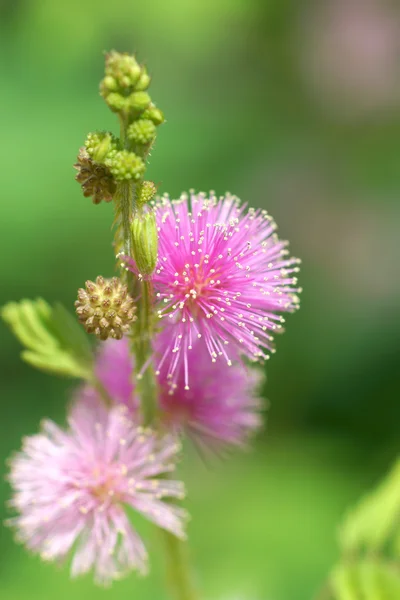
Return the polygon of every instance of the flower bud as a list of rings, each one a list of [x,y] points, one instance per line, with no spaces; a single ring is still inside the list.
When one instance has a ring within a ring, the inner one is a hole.
[[[110,158],[116,154],[117,150],[117,142],[115,138],[110,132],[101,132],[89,133],[85,143],[86,149],[90,157],[97,162],[103,162],[106,158]]]
[[[135,90],[138,91],[142,91],[147,90],[150,84],[151,80],[150,76],[149,76],[145,67],[142,67],[142,71],[139,79],[135,85]]]
[[[116,339],[121,339],[125,333],[129,331],[130,326],[136,319],[135,313],[136,309],[133,299],[128,294],[127,287],[116,277],[107,280],[100,276],[98,276],[95,282],[87,281],[84,288],[78,289],[78,300],[75,302],[76,310],[79,320],[83,325],[88,333],[94,333],[100,340],[105,340],[110,337]]]
[[[150,105],[151,99],[148,93],[144,91],[137,91],[139,92],[134,92],[130,95],[128,99],[129,101],[129,105],[132,109],[136,111],[141,112],[146,109]]]
[[[127,150],[117,151],[112,158],[106,160],[106,164],[109,168],[116,181],[133,180],[140,179],[145,170],[145,164],[141,157],[138,156],[134,153]]]
[[[138,121],[134,121],[129,127],[127,132],[128,138],[136,144],[146,145],[152,142],[156,135],[156,127],[152,120],[146,119],[139,119]]]
[[[118,113],[123,111],[128,108],[128,99],[117,92],[113,92],[108,95],[105,100],[110,109],[114,112]]]
[[[143,181],[140,185],[139,183],[136,193],[136,204],[139,209],[143,207],[143,206],[151,201],[155,195],[157,190],[156,185],[151,181]]]
[[[158,235],[155,215],[153,211],[145,212],[138,211],[134,217],[131,226],[131,234],[132,252],[139,274],[146,277],[150,276],[153,272],[157,263],[158,249]]]
[[[74,167],[78,172],[75,178],[81,185],[84,197],[92,197],[93,203],[98,204],[103,200],[106,202],[111,202],[116,191],[116,184],[110,171],[105,165],[95,162],[89,155],[86,148],[82,147],[79,152],[76,163]]]
[[[159,125],[163,123],[165,119],[164,120],[164,115],[162,111],[155,106],[151,105],[143,112],[142,117],[144,119],[150,119],[155,125]]]
[[[105,75],[106,75],[102,83],[105,90],[109,90],[110,77],[114,80],[117,87],[122,88],[127,88],[135,86],[140,77],[142,71],[134,56],[127,53],[120,53],[113,50],[106,55]]]

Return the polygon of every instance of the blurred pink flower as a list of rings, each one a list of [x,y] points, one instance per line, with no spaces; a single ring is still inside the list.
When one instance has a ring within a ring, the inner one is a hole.
[[[318,4],[304,14],[300,37],[297,42],[301,49],[300,56],[306,76],[325,106],[343,111],[366,111],[378,109],[389,109],[400,104],[400,77],[398,68],[400,57],[400,12],[394,4],[379,0],[328,0]]]
[[[182,509],[165,502],[163,498],[182,498],[184,494],[183,483],[159,477],[174,469],[179,445],[171,435],[160,441],[150,430],[134,426],[125,407],[119,405],[108,411],[89,390],[73,404],[69,417],[69,428],[65,431],[49,420],[44,422],[41,433],[25,438],[22,450],[11,459],[9,479],[14,490],[14,496],[11,503],[19,514],[8,522],[16,529],[18,538],[30,549],[48,561],[65,558],[70,550],[72,554],[71,575],[75,576],[93,570],[96,583],[105,585],[135,569],[143,573],[147,571],[147,554],[142,541],[126,515],[124,505],[131,507],[159,526],[182,538],[184,534],[183,525],[186,515]]]
[[[211,450],[218,452],[230,446],[245,446],[249,438],[263,425],[260,413],[264,402],[256,395],[264,379],[262,372],[246,367],[243,363],[236,362],[230,367],[223,362],[211,363],[207,348],[196,340],[189,355],[189,367],[191,374],[191,383],[189,391],[184,388],[184,372],[182,363],[178,369],[176,383],[170,386],[167,366],[162,367],[159,375],[161,419],[175,431],[186,433],[195,443],[200,450]],[[99,378],[112,400],[129,407],[136,418],[138,405],[133,386],[133,360],[129,354],[128,340],[109,340],[100,346],[96,371]],[[168,328],[157,337],[155,352],[162,354],[170,336]]]

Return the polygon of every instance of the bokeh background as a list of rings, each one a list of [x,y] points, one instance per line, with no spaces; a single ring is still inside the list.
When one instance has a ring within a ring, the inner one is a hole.
[[[115,128],[117,123],[97,94],[98,84],[103,72],[103,50],[137,51],[139,59],[147,63],[153,76],[152,96],[167,116],[151,158],[149,176],[173,196],[187,189],[231,191],[255,206],[265,207],[278,221],[281,236],[290,239],[292,252],[303,259],[301,283],[304,288],[301,311],[287,319],[287,333],[277,340],[278,352],[269,362],[266,395],[271,403],[266,430],[252,453],[209,468],[191,454],[182,467],[189,486],[188,506],[193,516],[190,532],[192,551],[205,599],[308,600],[316,593],[337,557],[335,531],[344,511],[387,470],[397,453],[400,412],[399,376],[400,76],[400,5],[389,0],[141,0],[68,0],[0,0],[0,70],[1,272],[0,305],[11,299],[42,296],[51,302],[59,298],[71,309],[77,288],[98,274],[112,275],[114,267],[110,232],[112,205],[95,206],[82,197],[71,166],[88,130]],[[11,531],[1,531],[0,594],[6,600],[133,598],[164,599],[162,564],[157,540],[149,530],[154,575],[142,581],[134,576],[114,586],[111,592],[93,588],[90,578],[70,583],[66,569],[46,565],[13,543]],[[43,415],[62,421],[71,383],[45,376],[19,361],[19,345],[4,326],[0,324],[1,417],[0,460],[19,447],[21,436],[35,432]],[[5,519],[8,485],[1,482],[1,517]]]

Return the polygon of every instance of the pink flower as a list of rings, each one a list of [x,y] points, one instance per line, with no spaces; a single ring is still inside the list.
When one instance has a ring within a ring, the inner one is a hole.
[[[64,431],[51,421],[44,421],[41,433],[25,439],[22,450],[11,459],[10,481],[15,493],[11,504],[19,514],[10,521],[20,539],[30,549],[50,561],[64,558],[72,550],[71,575],[75,576],[93,569],[96,583],[105,585],[135,569],[143,573],[147,570],[147,553],[142,541],[127,516],[123,506],[130,506],[162,528],[166,529],[179,537],[184,538],[183,523],[186,516],[185,511],[161,500],[165,498],[182,498],[184,494],[183,484],[158,477],[173,470],[179,446],[171,436],[160,441],[150,430],[137,427],[126,417],[127,408],[120,405],[108,411],[98,402],[94,394],[89,393],[74,403],[69,416],[69,429]]]
[[[155,204],[159,234],[159,246],[158,261],[153,280],[156,296],[159,303],[158,314],[169,330],[169,342],[158,362],[158,371],[164,370],[167,364],[167,377],[175,384],[183,367],[185,385],[188,389],[190,373],[189,364],[191,351],[197,338],[206,347],[212,361],[222,356],[229,365],[237,354],[243,354],[254,360],[264,360],[273,349],[271,332],[281,330],[283,319],[279,313],[294,311],[298,306],[296,279],[292,274],[298,271],[298,259],[287,258],[286,242],[279,241],[275,233],[276,226],[266,211],[249,209],[235,197],[230,195],[220,198],[192,194],[189,198],[185,195],[175,202],[166,197],[159,200]],[[124,266],[137,273],[137,269],[132,259],[123,256]]]
[[[260,414],[262,407],[262,400],[256,395],[263,378],[261,373],[236,362],[230,367],[220,361],[211,363],[207,347],[196,340],[189,355],[189,368],[191,375],[191,383],[189,391],[184,389],[184,373],[183,364],[178,367],[176,383],[171,386],[168,376],[167,365],[163,366],[158,377],[160,392],[160,403],[161,417],[166,424],[174,430],[186,433],[195,443],[200,450],[212,449],[217,452],[230,446],[245,446],[249,438],[261,427],[262,421]],[[100,346],[96,371],[107,392],[112,400],[130,407],[133,415],[136,419],[138,404],[132,385],[133,369],[133,360],[130,356],[128,343],[125,339],[120,341],[110,340]],[[165,331],[156,338],[156,353],[162,354],[169,340],[169,331]]]

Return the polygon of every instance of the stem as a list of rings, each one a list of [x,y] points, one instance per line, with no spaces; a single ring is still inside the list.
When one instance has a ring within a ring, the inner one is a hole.
[[[161,530],[166,551],[165,554],[167,558],[167,579],[171,592],[177,600],[198,600],[198,595],[196,590],[193,585],[192,578],[192,574],[190,569],[187,545],[167,531]]]
[[[132,342],[132,347],[135,357],[135,371],[137,379],[137,392],[140,398],[144,422],[145,425],[150,425],[156,420],[157,414],[157,388],[156,379],[153,366],[151,361],[152,355],[152,336],[153,332],[152,317],[152,299],[153,293],[151,281],[142,281],[140,285],[141,289],[141,297],[138,307],[138,318]]]
[[[129,270],[125,275],[129,292],[133,298],[140,297],[137,307],[137,321],[133,323],[131,331],[132,335],[131,350],[135,359],[135,384],[145,425],[155,424],[157,420],[158,394],[156,377],[152,363],[153,313],[153,287],[150,280],[139,280]],[[167,568],[167,575],[171,590],[176,600],[197,600],[198,597],[191,580],[191,571],[188,564],[187,550],[180,540],[167,531],[160,529],[165,541]],[[131,256],[131,235],[130,226],[133,214],[136,185],[141,182],[125,182],[120,184],[117,196],[116,210],[120,217],[124,252],[127,256]],[[126,148],[129,144],[126,135],[127,124],[124,118],[120,118],[121,140]]]

